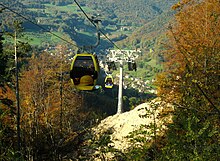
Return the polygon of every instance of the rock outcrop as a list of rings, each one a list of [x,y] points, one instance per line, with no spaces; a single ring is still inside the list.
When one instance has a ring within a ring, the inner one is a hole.
[[[139,129],[142,125],[149,125],[153,123],[160,124],[161,126],[161,120],[158,120],[156,116],[157,116],[162,109],[162,107],[155,108],[155,104],[159,104],[159,103],[155,101],[147,103],[144,103],[138,106],[132,110],[121,114],[117,114],[112,116],[107,117],[106,119],[102,120],[98,126],[93,129],[96,135],[101,135],[107,131],[109,130],[113,133],[110,134],[112,143],[111,145],[115,148],[123,151],[129,147],[129,140],[127,136],[129,136],[131,132],[132,132]]]

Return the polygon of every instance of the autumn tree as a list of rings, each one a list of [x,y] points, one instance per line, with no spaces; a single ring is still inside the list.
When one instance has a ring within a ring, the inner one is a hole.
[[[36,157],[36,155],[40,155],[39,153],[39,149],[44,148],[45,144],[53,144],[50,142],[45,142],[48,138],[41,138],[51,136],[52,132],[47,130],[59,123],[59,109],[60,105],[59,92],[59,85],[58,74],[60,65],[58,65],[58,59],[46,52],[45,52],[41,54],[33,54],[32,58],[30,59],[27,67],[22,73],[21,86],[22,120],[22,129],[25,129],[23,138],[24,138],[23,142],[26,144],[29,155],[30,156]],[[37,143],[39,138],[41,140],[41,144]]]
[[[158,76],[157,83],[159,96],[163,97],[165,101],[172,103],[176,109],[173,112],[173,123],[168,126],[170,128],[167,133],[168,140],[163,152],[165,154],[163,159],[190,160],[216,160],[219,156],[219,148],[218,143],[219,137],[219,117],[220,113],[219,104],[220,99],[219,86],[219,64],[220,58],[219,54],[220,50],[220,38],[219,34],[220,30],[220,2],[216,0],[208,0],[200,1],[192,0],[184,1],[184,0],[173,7],[177,10],[175,23],[169,25],[169,39],[165,56],[164,72]]]
[[[67,58],[68,53],[64,51],[68,51],[64,47],[58,46],[52,51],[46,51],[40,54],[36,53],[32,55],[26,67],[22,70],[21,85],[21,102],[22,110],[21,118],[23,150],[26,155],[30,159],[43,160],[41,159],[49,158],[53,160],[60,158],[68,152],[76,151],[79,143],[76,138],[83,137],[79,135],[80,131],[87,127],[86,122],[89,122],[91,117],[91,111],[84,109],[82,95],[72,88],[71,82],[69,77],[69,73],[70,62]]]

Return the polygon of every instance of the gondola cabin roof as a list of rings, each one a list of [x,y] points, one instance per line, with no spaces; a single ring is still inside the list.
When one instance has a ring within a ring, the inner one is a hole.
[[[80,54],[76,54],[73,59],[71,66],[70,73],[70,77],[73,84],[76,89],[81,90],[93,90],[97,83],[98,76],[100,69],[98,60],[96,55],[89,53],[84,53]]]

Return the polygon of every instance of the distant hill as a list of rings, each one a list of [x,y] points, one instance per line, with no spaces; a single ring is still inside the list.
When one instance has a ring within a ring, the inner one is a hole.
[[[102,14],[107,18],[111,18],[112,22],[114,20],[119,23],[117,24],[132,26],[141,26],[147,22],[151,21],[153,19],[157,16],[160,15],[170,9],[170,6],[177,2],[177,0],[164,1],[162,0],[125,0],[105,0],[107,1],[99,0],[83,0],[79,2],[82,3],[87,6],[88,6],[97,11],[97,13]]]
[[[167,12],[173,4],[179,0],[162,1],[164,0],[126,0],[128,1],[120,0],[81,0],[77,2],[82,6],[82,7],[88,15],[90,17],[100,15],[96,18],[102,19],[102,24],[101,29],[115,42],[123,40],[137,30],[143,30],[143,26],[151,24],[160,16]],[[2,0],[1,4],[2,3],[8,6],[34,21],[39,25],[41,25],[47,29],[54,32],[62,35],[66,35],[65,38],[71,39],[80,45],[87,45],[95,43],[95,30],[93,26],[88,21],[74,2],[69,0],[58,0],[54,1],[50,0],[28,0],[22,1]],[[50,40],[42,35],[42,30],[39,28],[27,22],[25,24],[25,28],[27,32],[27,36],[31,37],[33,40],[32,44],[43,45],[50,43],[56,43],[61,41],[56,39],[54,40]],[[103,39],[101,48],[104,48],[112,46],[108,41],[104,40]],[[158,23],[154,23],[154,26],[151,26],[151,30],[154,31],[161,27]],[[145,35],[146,33],[142,31],[141,34]]]

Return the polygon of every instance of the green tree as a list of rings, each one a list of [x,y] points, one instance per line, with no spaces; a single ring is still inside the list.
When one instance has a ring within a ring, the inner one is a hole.
[[[14,102],[18,102],[15,98],[14,86],[18,83],[18,67],[21,67],[22,63],[18,64],[18,61],[15,64],[15,60],[18,60],[24,59],[26,55],[30,50],[30,46],[26,43],[21,42],[17,42],[17,40],[15,34],[16,32],[18,37],[21,32],[22,32],[21,27],[21,23],[18,21],[16,21],[10,25],[12,33],[6,32],[4,32],[5,36],[10,36],[10,38],[13,38],[14,45],[9,44],[11,43],[4,44],[4,49],[0,55],[1,69],[0,77],[1,81],[0,90],[2,91],[0,95],[0,107],[2,124],[1,127],[1,132],[5,135],[2,139],[3,149],[1,149],[1,154],[3,158],[14,159],[19,157],[17,151],[21,150],[19,145],[19,147],[14,143],[18,143],[20,145],[20,134],[20,130],[18,130],[20,126],[20,113],[17,112],[17,117],[15,115],[16,112]],[[15,130],[15,118],[17,118],[17,128]],[[16,86],[16,91],[18,97],[19,95],[19,90]],[[15,141],[15,135],[17,132],[17,141]],[[14,142],[7,142],[8,139],[10,139]],[[15,70],[16,68],[17,73],[17,74],[15,74]],[[15,76],[17,79],[15,80],[14,81]],[[19,55],[19,59],[17,59],[18,57]],[[16,54],[16,59],[15,57]]]
[[[7,65],[6,67],[7,62],[7,58],[5,54],[4,56],[3,49],[3,41],[1,40],[4,40],[3,35],[4,34],[0,33],[0,83],[1,81],[0,86],[3,86],[4,83],[6,78],[5,79],[6,73],[6,69]]]

